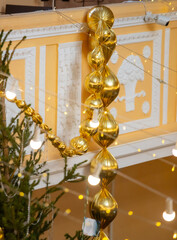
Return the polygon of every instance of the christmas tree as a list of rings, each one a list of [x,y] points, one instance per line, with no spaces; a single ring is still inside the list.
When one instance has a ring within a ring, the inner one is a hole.
[[[83,180],[85,176],[82,176],[76,172],[77,167],[82,164],[75,164],[69,171],[67,168],[67,157],[64,158],[65,163],[63,180],[56,185],[49,188],[49,171],[44,169],[45,162],[41,163],[42,150],[40,149],[33,151],[28,155],[26,150],[34,134],[31,130],[31,127],[34,123],[30,117],[25,112],[30,105],[26,105],[21,110],[18,115],[12,118],[9,124],[7,124],[6,117],[6,112],[5,93],[7,83],[10,72],[9,65],[13,57],[15,50],[21,42],[25,40],[25,36],[11,51],[10,48],[13,42],[9,41],[4,51],[3,51],[7,38],[11,31],[5,34],[1,30],[0,39],[0,207],[0,239],[13,240],[19,240],[26,239],[30,240],[47,239],[44,235],[51,227],[54,220],[57,215],[58,210],[55,205],[65,192],[62,186],[62,183],[70,180],[74,181]],[[47,184],[44,192],[40,197],[33,197],[33,192],[36,187],[42,180]],[[53,200],[49,201],[50,193],[57,192],[57,197]],[[47,216],[51,216],[50,220]]]

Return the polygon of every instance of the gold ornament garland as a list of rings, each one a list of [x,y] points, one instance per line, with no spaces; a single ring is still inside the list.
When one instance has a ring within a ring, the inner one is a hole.
[[[95,196],[90,205],[90,216],[100,222],[100,231],[97,237],[93,238],[96,240],[109,240],[105,233],[102,230],[107,227],[116,216],[118,206],[116,201],[106,188],[109,183],[115,178],[118,165],[116,160],[107,149],[114,141],[117,137],[119,132],[119,128],[117,123],[112,115],[107,108],[110,104],[118,95],[120,86],[117,78],[113,72],[109,68],[106,64],[109,60],[116,46],[116,36],[111,28],[114,22],[114,17],[112,11],[108,8],[104,6],[97,6],[90,10],[87,15],[87,24],[90,29],[89,40],[89,45],[91,50],[88,54],[88,61],[89,65],[92,69],[92,72],[86,77],[85,86],[87,90],[91,95],[86,99],[85,104],[89,106],[89,109],[86,109],[87,117],[81,124],[80,133],[84,138],[89,138],[93,136],[94,141],[102,147],[102,149],[91,161],[91,172],[94,172],[99,163],[102,166],[100,175],[101,183],[101,189]],[[91,127],[90,121],[93,115],[95,109],[99,111],[98,120],[99,120],[99,124],[97,128]]]

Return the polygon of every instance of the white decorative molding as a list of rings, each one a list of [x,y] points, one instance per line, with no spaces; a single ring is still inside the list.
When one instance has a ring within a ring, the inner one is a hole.
[[[126,125],[126,130],[122,131],[122,124],[120,124],[120,134],[125,133],[136,131],[140,129],[144,129],[159,126],[160,112],[160,84],[157,80],[157,78],[160,79],[161,73],[161,53],[162,33],[162,29],[157,31],[143,32],[139,33],[135,33],[124,35],[118,35],[117,38],[117,42],[121,45],[135,43],[153,41],[153,54],[152,58],[153,62],[152,71],[152,75],[154,76],[152,79],[152,95],[151,112],[151,116],[148,118],[140,119],[132,121],[127,122]],[[158,62],[159,64],[155,63]]]
[[[86,32],[88,28],[87,28],[86,24],[80,23],[76,23],[78,24],[70,24],[51,26],[38,28],[22,29],[15,30],[8,36],[7,41],[12,40],[12,41],[19,40],[24,36],[26,36],[28,40],[29,39],[42,38],[46,37],[63,35],[79,33],[84,32]],[[150,23],[145,23],[144,20],[144,15],[142,16],[136,16],[120,18],[115,19],[113,27],[114,29],[117,28],[128,27],[141,25],[148,24],[152,24]],[[170,21],[176,21],[177,19],[177,12],[174,12],[170,13],[162,14],[170,17]]]
[[[42,116],[44,123],[45,121],[45,90],[46,92],[45,87],[45,82],[46,66],[46,46],[41,46],[40,49],[39,67],[39,109],[40,115]]]
[[[81,118],[81,78],[82,56],[82,41],[77,41],[79,42],[74,42],[59,44],[58,51],[58,95],[57,118],[57,135],[68,144],[70,139],[79,135],[79,126]],[[66,129],[69,134],[65,135]]]
[[[172,148],[173,148],[176,142],[177,136],[177,132],[173,132],[165,135],[156,136],[138,141],[135,141],[128,144],[123,144],[108,148],[111,154],[116,158],[118,163],[119,169],[130,166],[157,159],[169,156],[171,155]],[[49,169],[50,177],[49,181],[51,185],[54,185],[61,181],[63,177],[64,160],[62,159],[48,161],[45,167],[47,169]],[[91,159],[99,152],[97,151],[93,152],[89,152],[81,156],[76,156],[69,159],[68,164],[68,168],[71,168],[74,164],[79,163],[87,159],[88,160],[84,165],[80,167],[77,171],[84,175],[88,175],[90,166]],[[37,187],[38,189],[45,187],[45,183],[41,182]],[[155,152],[156,156],[154,158],[153,155]],[[162,139],[164,140],[164,144],[162,144]],[[141,152],[138,152],[138,149],[141,149]]]
[[[147,44],[143,49],[143,55],[145,58],[149,58],[151,54],[151,49]]]
[[[140,96],[142,95],[142,91],[141,93],[135,93],[136,86],[138,81],[144,81],[144,67],[139,56],[131,55],[130,55],[125,59],[124,59],[118,71],[117,77],[118,77],[120,84],[123,84],[125,89],[125,94],[126,112],[134,111],[135,110],[135,106],[134,101],[135,101],[135,97],[139,95]],[[144,92],[143,90],[143,94],[145,95]],[[120,97],[120,98],[124,99],[121,97]]]
[[[145,101],[142,105],[142,111],[145,115],[146,114],[149,112],[150,108],[149,102],[147,101]]]
[[[168,27],[165,31],[165,36],[164,53],[164,64],[165,68],[163,69],[164,71],[164,82],[167,84],[163,84],[163,118],[162,122],[163,124],[167,124],[168,108],[168,86],[169,70],[168,71],[169,63],[169,56],[170,40],[170,30]]]
[[[116,64],[118,60],[119,56],[118,57],[118,52],[115,50],[112,55],[110,59],[110,61],[114,64]]]

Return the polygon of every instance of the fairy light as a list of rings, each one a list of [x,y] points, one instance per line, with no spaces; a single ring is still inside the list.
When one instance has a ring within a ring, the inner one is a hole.
[[[94,186],[98,185],[100,181],[100,176],[99,178],[102,166],[102,164],[98,163],[96,168],[95,169],[94,173],[92,173],[92,174],[88,176],[88,181],[90,185]]]
[[[174,148],[172,149],[172,153],[176,158],[177,156],[177,143],[176,143]]]
[[[174,11],[174,9],[176,8],[172,7],[172,11]]]
[[[175,215],[176,215],[175,211],[173,211],[173,200],[171,198],[167,198],[166,201],[166,209],[163,213],[163,216],[164,220],[170,222],[174,220],[175,219]]]
[[[141,152],[141,149],[139,147],[138,152]]]
[[[24,197],[24,193],[23,192],[19,192],[19,196]]]
[[[134,215],[133,214],[133,211],[129,211],[128,214],[130,216]]]
[[[5,93],[7,99],[10,100],[14,100],[16,98],[15,87],[16,80],[14,79],[10,76],[8,79],[8,81],[12,81],[12,85],[9,90],[8,89]]]
[[[175,170],[175,166],[174,164],[171,170],[173,173]]]
[[[68,114],[65,110],[64,114],[67,115]]]
[[[161,222],[157,222],[154,224],[158,227],[162,226],[161,225]]]
[[[79,195],[78,198],[80,200],[82,200],[84,198],[83,195]]]
[[[30,142],[30,145],[32,149],[36,150],[40,148],[42,144],[42,142],[40,138],[40,128],[37,126],[35,130],[35,132],[33,138]]]
[[[126,130],[126,126],[125,125],[121,128],[125,131]]]
[[[156,155],[157,154],[153,153],[153,157],[156,157]]]
[[[118,143],[119,142],[115,141],[115,145],[118,145]]]
[[[43,173],[43,177],[47,177],[47,173]]]
[[[51,100],[51,97],[48,97],[48,100]]]
[[[46,111],[49,112],[50,108],[47,108]]]
[[[165,142],[165,140],[163,138],[161,142],[163,145]]]
[[[177,239],[177,231],[174,231],[173,235],[173,239]]]
[[[20,173],[18,173],[18,177],[21,178],[22,176],[22,174]]]
[[[30,90],[33,90],[33,87],[30,87]]]
[[[69,191],[68,187],[67,189],[66,187],[64,190],[65,193],[68,193]]]
[[[69,107],[69,104],[66,104],[66,107]]]
[[[71,209],[66,209],[65,212],[65,214],[69,215],[71,213]]]
[[[90,122],[90,126],[93,128],[97,128],[99,125],[98,117],[99,111],[98,109],[94,109],[93,112],[93,116],[91,121]]]

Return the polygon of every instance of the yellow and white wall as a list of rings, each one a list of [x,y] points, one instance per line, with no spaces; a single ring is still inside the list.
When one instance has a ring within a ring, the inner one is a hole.
[[[118,77],[121,84],[120,96],[110,105],[110,110],[119,123],[120,135],[117,142],[110,149],[111,153],[118,159],[119,168],[170,155],[172,147],[177,139],[177,73],[177,46],[175,42],[177,35],[177,12],[173,11],[169,13],[169,6],[162,3],[147,3],[145,8],[155,14],[166,13],[171,20],[167,28],[154,23],[148,24],[144,22],[145,9],[143,3],[119,4],[108,5],[112,10],[115,16],[115,22],[113,28],[117,36],[117,47],[108,65]],[[88,94],[84,88],[84,81],[87,74],[91,71],[88,66],[86,57],[89,50],[87,41],[88,35],[85,25],[88,8],[62,10],[54,12],[45,12],[26,14],[19,14],[11,16],[1,16],[1,28],[7,30],[14,29],[9,38],[15,43],[25,35],[27,38],[15,53],[11,66],[11,72],[15,78],[19,79],[19,88],[24,91],[18,91],[19,97],[23,98],[42,115],[43,119],[61,139],[68,143],[71,138],[79,135],[79,124],[83,116],[83,104]],[[61,166],[59,152],[49,143],[45,150],[44,158],[51,160],[48,165],[52,171],[56,171],[56,167]],[[89,153],[81,157],[75,157],[70,160],[70,164],[86,159],[90,160],[97,148],[91,143]],[[8,117],[12,116],[16,111],[12,103],[8,103],[9,112]],[[172,1],[172,6],[177,7],[177,3]],[[55,177],[53,177],[52,183],[55,183]],[[159,83],[161,79],[165,84]]]

